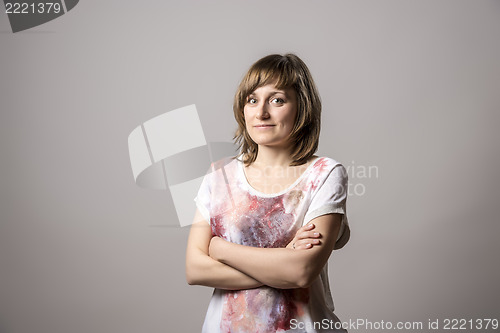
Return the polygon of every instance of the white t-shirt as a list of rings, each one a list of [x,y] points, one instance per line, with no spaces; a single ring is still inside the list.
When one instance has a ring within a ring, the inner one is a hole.
[[[339,163],[329,157],[317,157],[297,180],[286,189],[278,193],[268,194],[262,193],[252,188],[245,177],[243,161],[228,157],[212,164],[201,185],[195,201],[200,212],[211,225],[212,233],[230,242],[249,246],[270,248],[285,247],[293,238],[298,229],[316,217],[331,213],[343,214],[341,227],[335,248],[342,248],[349,239],[349,229],[346,212],[347,186],[347,174],[345,168]],[[320,274],[308,288],[288,289],[279,289],[266,286],[252,289],[231,291],[220,289],[215,289],[208,308],[202,332],[207,333],[224,333],[313,332],[346,332],[342,329],[336,329],[335,323],[341,324],[334,313],[334,305],[329,286],[327,268],[329,264],[325,264]]]

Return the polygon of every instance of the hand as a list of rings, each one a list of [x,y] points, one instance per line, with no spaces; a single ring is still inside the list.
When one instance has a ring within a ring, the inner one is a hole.
[[[321,234],[312,230],[316,227],[313,223],[310,223],[297,230],[296,234],[292,241],[285,247],[287,248],[296,250],[303,249],[309,249],[316,245],[318,245],[321,243],[319,238],[321,238]]]
[[[220,242],[224,240],[217,236],[213,236],[210,241],[208,252],[209,256],[216,260],[218,260],[217,253],[217,251],[220,247]]]

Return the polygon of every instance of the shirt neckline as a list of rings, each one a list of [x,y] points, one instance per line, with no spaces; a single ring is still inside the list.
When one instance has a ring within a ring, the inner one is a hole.
[[[240,159],[236,159],[237,161],[240,176],[244,185],[247,187],[248,191],[253,193],[262,197],[274,197],[282,195],[289,191],[299,183],[312,168],[321,157],[318,156],[311,162],[303,173],[290,185],[285,189],[279,192],[275,193],[264,193],[259,191],[250,185],[244,171],[244,163]]]

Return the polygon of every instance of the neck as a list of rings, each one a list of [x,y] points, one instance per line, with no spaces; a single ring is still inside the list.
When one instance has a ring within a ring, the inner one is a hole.
[[[280,147],[258,146],[258,153],[255,162],[256,166],[269,167],[280,167],[285,168],[289,167],[290,163],[292,162],[291,153],[292,148],[284,149]]]

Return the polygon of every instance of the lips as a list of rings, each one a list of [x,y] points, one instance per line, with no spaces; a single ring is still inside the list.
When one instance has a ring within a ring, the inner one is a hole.
[[[260,128],[271,127],[275,125],[267,125],[263,124],[261,125],[257,125],[253,127],[257,127]]]

